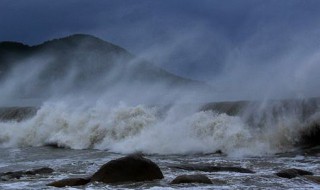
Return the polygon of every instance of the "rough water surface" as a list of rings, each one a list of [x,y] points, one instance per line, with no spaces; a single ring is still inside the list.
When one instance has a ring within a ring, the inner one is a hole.
[[[280,178],[274,174],[278,171],[287,168],[298,168],[310,171],[316,174],[320,174],[320,170],[318,166],[320,163],[318,156],[294,156],[284,155],[272,156],[239,158],[235,157],[228,157],[214,154],[202,155],[167,155],[163,156],[159,155],[147,155],[146,157],[158,164],[164,175],[164,179],[159,181],[108,185],[100,183],[90,183],[85,186],[73,187],[68,189],[170,189],[318,189],[319,185],[302,177],[298,177],[291,179]],[[24,169],[38,168],[44,166],[53,168],[56,172],[46,175],[40,175],[7,181],[0,181],[0,189],[56,189],[45,185],[49,183],[61,179],[71,177],[86,177],[91,175],[103,164],[113,159],[121,157],[122,155],[100,150],[82,150],[60,149],[48,147],[30,147],[28,148],[17,148],[1,149],[0,154],[1,158],[0,165],[0,172],[14,171]],[[207,165],[243,167],[254,171],[257,173],[211,172],[191,171],[179,169],[174,169],[170,166],[181,163],[186,164],[202,164]],[[194,174],[200,174],[198,173],[207,175],[212,180],[214,184],[187,184],[171,185],[170,183],[177,175]],[[214,183],[217,179],[220,183]]]

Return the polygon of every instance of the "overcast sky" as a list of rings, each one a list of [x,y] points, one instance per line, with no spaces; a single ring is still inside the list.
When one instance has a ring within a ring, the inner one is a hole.
[[[54,0],[0,0],[0,41],[19,41],[31,45],[37,44],[49,39],[61,37],[76,33],[82,33],[91,34],[121,46],[133,53],[146,58],[174,73],[196,79],[205,81],[215,86],[227,84],[235,89],[253,90],[258,93],[262,85],[274,90],[286,88],[286,93],[316,93],[311,89],[319,87],[320,81],[318,72],[320,68],[319,58],[320,32],[320,0],[314,0],[153,0]],[[244,83],[251,88],[240,85]],[[275,87],[275,83],[280,84]]]

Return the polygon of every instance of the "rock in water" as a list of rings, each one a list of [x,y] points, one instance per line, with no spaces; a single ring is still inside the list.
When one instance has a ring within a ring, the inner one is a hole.
[[[287,178],[289,179],[299,176],[309,175],[313,175],[313,173],[308,171],[303,170],[294,168],[290,169],[287,169],[279,171],[281,172],[276,173],[276,175],[283,178]]]
[[[19,179],[24,176],[37,175],[49,174],[53,172],[54,172],[54,170],[50,168],[46,167],[42,167],[44,168],[35,169],[26,171],[16,171],[10,172],[0,173],[0,181],[6,181],[14,179]]]
[[[320,176],[319,176],[305,175],[304,178],[314,182],[320,184]]]
[[[38,175],[45,174],[49,174],[55,171],[51,168],[45,167],[37,169],[27,171],[27,172],[24,173],[27,175]]]
[[[106,183],[132,182],[143,181],[149,181],[157,179],[161,179],[164,177],[159,167],[155,163],[150,160],[145,158],[142,155],[136,154],[131,155],[114,160],[111,161],[102,166],[92,177],[91,181],[96,181]]]
[[[191,183],[197,183],[212,184],[212,181],[205,175],[199,174],[195,174],[197,175],[182,175],[175,178],[171,183],[172,184]]]
[[[73,186],[77,186],[84,185],[90,182],[90,179],[80,178],[66,178],[68,179],[64,179],[60,180],[47,184],[47,186],[60,187]]]
[[[228,167],[218,166],[214,166],[207,164],[181,164],[177,165],[172,165],[168,167],[179,169],[191,171],[195,171],[210,172],[221,172],[226,171],[230,172],[247,173],[256,173],[253,171],[245,168],[237,167]]]
[[[19,179],[24,175],[23,171],[14,171],[16,172],[11,172],[1,173],[0,176],[0,181],[6,181],[15,179]]]

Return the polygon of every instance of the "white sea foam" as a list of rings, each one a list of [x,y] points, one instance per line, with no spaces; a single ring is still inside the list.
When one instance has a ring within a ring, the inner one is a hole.
[[[232,156],[253,155],[261,155],[285,150],[291,147],[296,140],[297,132],[297,128],[293,126],[300,123],[292,119],[287,120],[283,119],[278,122],[273,122],[272,125],[256,129],[249,127],[240,116],[231,116],[210,111],[195,111],[192,109],[187,109],[183,106],[174,106],[168,110],[164,111],[156,107],[149,107],[141,105],[133,106],[128,106],[123,103],[114,106],[103,104],[100,102],[93,106],[74,106],[62,101],[60,102],[53,102],[44,104],[33,118],[22,122],[4,122],[0,123],[1,130],[0,139],[1,147],[41,146],[51,144],[63,147],[68,147],[74,149],[86,149],[91,148],[109,150],[113,152],[128,153],[139,151],[146,153],[169,154],[210,153],[220,150]]]

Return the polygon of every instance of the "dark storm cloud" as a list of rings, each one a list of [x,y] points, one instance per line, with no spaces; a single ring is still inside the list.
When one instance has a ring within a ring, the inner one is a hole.
[[[1,3],[0,23],[1,31],[0,30],[1,40],[16,40],[31,44],[38,43],[56,36],[61,36],[67,33],[79,32],[88,30],[91,28],[95,28],[98,24],[96,18],[100,11],[104,11],[104,7],[99,4],[101,3],[92,4],[85,1],[52,1],[32,0],[28,1],[18,0],[19,1],[2,0]]]
[[[209,29],[208,33],[215,32],[223,33],[232,42],[244,41],[254,33],[264,27],[279,26],[288,30],[303,28],[316,22],[320,14],[318,10],[320,3],[319,1],[299,1],[295,0],[287,1],[264,1],[260,0],[242,1],[231,0],[227,1],[192,1],[188,0],[182,1],[140,1],[92,1],[76,0],[60,1],[30,0],[26,1],[22,0],[13,1],[7,0],[1,0],[1,8],[0,19],[1,33],[0,40],[19,40],[34,44],[53,36],[58,36],[66,33],[83,32],[94,32],[102,34],[104,30],[97,32],[100,28],[107,31],[105,38],[108,39],[107,35],[120,37],[120,41],[122,39],[127,41],[126,36],[131,37],[140,33],[139,39],[130,39],[129,41],[135,42],[142,41],[151,44],[158,40],[167,39],[173,31],[186,32],[194,27],[201,25]]]
[[[302,58],[313,56],[318,49],[320,36],[319,24],[320,18],[320,0],[290,0],[286,1],[272,0],[229,0],[225,1],[215,0],[204,0],[200,1],[186,0],[169,0],[149,1],[145,0],[127,1],[121,0],[103,1],[93,0],[89,1],[81,0],[56,1],[42,0],[0,0],[0,41],[7,40],[20,41],[30,44],[36,44],[48,39],[59,37],[75,33],[88,33],[117,44],[156,63],[177,74],[203,80],[218,86],[214,81],[222,81],[225,86],[235,86],[243,89],[242,83],[257,81],[256,84],[250,83],[244,87],[267,85],[267,83],[259,80],[251,80],[250,77],[255,77],[268,82],[268,75],[274,75],[277,80],[284,81],[291,80],[289,74],[282,76],[280,69],[290,66],[288,59],[296,56]],[[299,68],[298,58],[292,61],[291,66]],[[258,87],[254,91],[260,91]],[[245,89],[249,91],[253,89]]]

